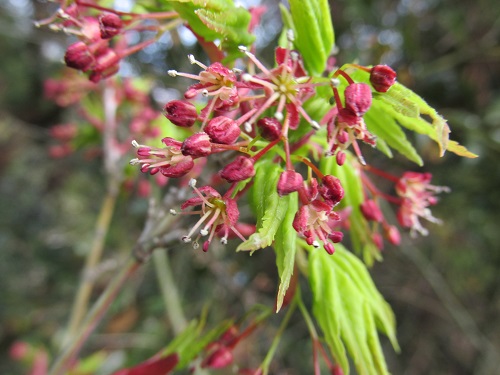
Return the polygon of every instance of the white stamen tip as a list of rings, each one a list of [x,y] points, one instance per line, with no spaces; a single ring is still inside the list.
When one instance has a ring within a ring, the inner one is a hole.
[[[131,143],[133,147],[137,148],[141,147],[140,146],[136,140],[132,140],[132,141]]]
[[[36,22],[33,22],[34,27],[39,28],[41,27],[41,24],[39,22],[35,21]]]
[[[199,248],[199,244],[196,240],[192,245],[193,249],[197,249]]]
[[[274,116],[278,121],[282,121],[284,117],[282,113],[280,112],[276,112],[274,115]]]
[[[205,89],[201,92],[202,96],[207,97],[209,94],[208,90]]]
[[[222,237],[220,240],[220,242],[221,244],[226,245],[227,243],[227,237]]]
[[[311,123],[310,124],[313,129],[318,130],[320,129],[320,127],[319,123],[315,121],[311,121]]]
[[[204,229],[201,229],[200,232],[201,236],[204,236],[208,235],[208,230]]]
[[[168,69],[167,74],[172,77],[176,77],[178,73],[176,70],[169,70]]]
[[[176,216],[177,215],[177,211],[173,209],[170,209],[169,212],[171,215]]]
[[[192,188],[194,188],[196,186],[197,180],[193,178],[191,180],[190,178],[188,185]]]
[[[246,46],[241,45],[238,47],[239,51],[244,53],[248,51],[246,50],[248,50]]]
[[[187,236],[183,236],[181,239],[184,243],[188,243],[191,242],[191,238]]]
[[[238,68],[233,68],[232,71],[236,74],[241,74],[243,70]]]
[[[286,34],[287,36],[288,41],[293,42],[295,39],[294,33],[292,29],[288,29]]]
[[[313,240],[312,246],[315,248],[319,248],[320,246],[319,242],[315,240],[314,242]]]
[[[291,50],[290,55],[293,61],[298,61],[299,57],[299,55],[296,51],[292,51]]]
[[[252,130],[252,126],[249,122],[245,122],[244,124],[244,128],[245,132],[250,133]]]
[[[191,53],[190,55],[189,53],[188,58],[191,64],[195,64],[196,62],[196,61],[193,55]]]
[[[248,73],[244,73],[246,74],[243,74],[241,78],[242,78],[243,81],[248,81],[253,77]]]
[[[337,87],[340,85],[340,80],[337,78],[332,78],[331,81],[330,80],[332,86],[336,88]]]
[[[130,165],[136,165],[140,163],[138,162],[140,162],[138,158],[133,158],[135,159],[131,159],[129,162]]]

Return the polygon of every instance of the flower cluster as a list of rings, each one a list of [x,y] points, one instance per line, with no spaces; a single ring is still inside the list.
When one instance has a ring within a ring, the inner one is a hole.
[[[371,105],[371,87],[365,83],[354,83],[347,73],[339,68],[333,76],[341,75],[350,81],[343,94],[345,105],[340,99],[340,95],[332,80],[315,80],[307,75],[300,55],[290,48],[276,48],[276,67],[270,70],[243,46],[239,50],[247,57],[250,71],[258,69],[258,73],[251,73],[229,68],[217,62],[207,66],[189,55],[189,61],[203,70],[197,74],[184,73],[173,70],[167,71],[170,76],[187,78],[197,81],[185,91],[184,99],[169,101],[164,108],[164,116],[175,125],[192,131],[191,135],[182,140],[163,138],[164,148],[149,147],[134,142],[138,157],[130,163],[141,166],[141,171],[155,174],[159,172],[168,177],[181,177],[193,169],[197,160],[206,158],[222,152],[232,153],[234,158],[219,171],[219,177],[231,184],[223,199],[216,190],[208,186],[195,190],[199,197],[187,201],[182,208],[201,204],[201,211],[195,211],[203,216],[183,240],[188,243],[201,225],[205,223],[193,244],[197,247],[199,237],[210,233],[209,239],[204,242],[203,249],[207,249],[219,225],[234,230],[236,222],[231,219],[237,216],[236,197],[232,193],[237,183],[251,179],[255,176],[255,164],[263,157],[277,156],[286,166],[276,186],[279,196],[299,192],[300,206],[294,222],[294,227],[300,235],[304,236],[309,244],[319,247],[321,242],[328,253],[334,253],[333,243],[342,240],[342,232],[335,230],[341,217],[333,209],[342,199],[343,191],[340,181],[334,176],[326,176],[307,158],[300,159],[317,177],[310,176],[306,182],[293,161],[293,150],[297,149],[322,126],[305,110],[304,104],[315,95],[317,86],[332,86],[337,103],[327,116],[327,140],[329,147],[328,155],[337,151],[337,161],[340,166],[345,159],[344,151],[350,143],[359,152],[356,140],[375,145],[374,137],[367,131],[362,118]],[[292,143],[289,138],[299,127],[302,120],[311,127],[306,137]],[[203,97],[207,99],[204,107],[199,112],[191,101]],[[382,80],[378,74],[377,88],[383,85]],[[227,232],[222,238],[224,243],[227,238]],[[386,76],[393,72],[385,69]],[[199,129],[192,129],[198,123]]]
[[[169,25],[145,24],[144,20],[172,19],[177,17],[176,12],[169,12],[158,14],[137,14],[120,12],[91,3],[77,2],[68,6],[64,1],[63,4],[55,14],[47,19],[37,22],[36,26],[49,25],[52,30],[59,30],[69,34],[77,36],[79,40],[68,47],[65,54],[64,59],[67,66],[82,72],[88,72],[90,82],[98,82],[115,74],[119,69],[119,64],[122,59],[141,50],[155,41]],[[135,45],[129,46],[125,33],[131,31],[139,32],[144,31],[151,31],[157,33],[157,37],[147,39]],[[99,11],[97,15],[91,12]]]

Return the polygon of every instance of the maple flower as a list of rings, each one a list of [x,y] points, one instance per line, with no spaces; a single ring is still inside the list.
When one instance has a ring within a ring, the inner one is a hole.
[[[251,84],[254,89],[261,89],[265,92],[262,98],[255,104],[259,108],[249,121],[250,124],[254,123],[266,110],[273,106],[276,106],[274,116],[278,121],[282,121],[284,117],[283,112],[286,109],[291,115],[290,128],[294,129],[298,126],[299,120],[299,113],[315,130],[319,129],[319,124],[311,118],[301,105],[315,94],[314,84],[310,82],[311,78],[306,76],[302,64],[300,56],[296,51],[279,47],[276,51],[276,60],[278,65],[275,69],[269,70],[250,52],[243,46],[239,46],[240,51],[246,54],[249,59],[260,69],[262,73],[258,75],[253,75],[246,73],[242,75],[242,80]]]
[[[144,173],[148,172],[152,175],[160,172],[165,176],[175,178],[183,176],[193,168],[194,164],[192,157],[188,155],[183,155],[181,149],[183,143],[171,138],[167,137],[162,140],[166,147],[162,148],[156,148],[138,144],[135,140],[131,143],[137,150],[138,158],[135,158],[130,161],[130,165],[141,165],[141,171]]]
[[[308,188],[303,188],[299,193],[303,202],[305,201],[308,203],[302,205],[296,213],[292,226],[297,232],[305,237],[307,243],[317,248],[321,247],[319,241],[323,243],[324,248],[329,254],[333,254],[335,250],[331,242],[336,243],[340,242],[343,237],[343,233],[339,231],[334,230],[335,224],[342,219],[339,214],[333,210],[336,203],[330,200],[321,200],[322,195],[319,191],[317,180],[312,178]]]
[[[173,77],[180,76],[196,80],[200,82],[189,87],[184,95],[186,99],[191,99],[200,94],[211,99],[205,108],[202,112],[204,119],[203,127],[208,120],[210,113],[215,109],[223,107],[231,107],[239,101],[236,85],[236,75],[234,71],[229,69],[217,61],[208,67],[195,59],[193,55],[187,55],[191,64],[195,64],[199,66],[204,70],[197,75],[179,72],[175,70],[169,70],[168,74]]]
[[[429,231],[420,224],[420,217],[434,223],[441,223],[441,221],[433,216],[429,207],[436,204],[438,200],[435,194],[450,191],[449,187],[431,185],[430,182],[433,176],[429,173],[405,172],[397,182],[395,188],[398,195],[403,199],[397,214],[399,223],[404,227],[410,228],[410,234],[412,237],[416,236],[417,232],[423,235],[427,235]]]
[[[245,241],[244,237],[235,227],[239,217],[239,211],[235,200],[231,198],[221,196],[215,189],[210,186],[205,186],[197,188],[195,179],[190,179],[189,184],[196,196],[185,201],[181,206],[182,211],[188,207],[202,206],[199,210],[188,212],[188,214],[201,215],[201,217],[197,222],[190,230],[188,234],[182,237],[182,241],[186,243],[191,242],[194,235],[199,230],[198,234],[193,243],[193,248],[199,248],[198,242],[200,238],[208,235],[208,239],[203,244],[202,248],[206,253],[215,234],[222,234],[221,243],[226,244],[231,229],[241,240]],[[175,215],[178,213],[174,210],[170,210],[171,214]]]

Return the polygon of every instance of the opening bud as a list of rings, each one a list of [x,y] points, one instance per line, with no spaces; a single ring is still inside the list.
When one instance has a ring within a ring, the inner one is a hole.
[[[265,139],[269,141],[275,141],[281,136],[282,126],[281,124],[276,118],[266,117],[261,119],[256,123],[260,131],[261,136]]]
[[[210,120],[206,126],[204,127],[204,131],[207,133],[211,140],[213,142],[221,144],[231,144],[235,142],[238,138],[241,132],[241,131],[237,123],[233,120],[227,117],[223,116],[219,116]]]
[[[73,44],[69,46],[65,54],[64,59],[67,66],[74,69],[80,70],[85,72],[91,68],[95,61],[94,57],[86,44],[80,41]]]
[[[164,116],[174,124],[180,127],[191,127],[196,121],[198,117],[197,111],[194,105],[188,101],[180,100],[173,100],[165,104],[164,111]]]
[[[396,73],[393,69],[386,65],[376,65],[371,69],[370,76],[370,82],[374,88],[378,92],[387,92],[392,85],[396,82]]]
[[[222,178],[231,183],[240,181],[245,180],[254,176],[255,175],[254,162],[251,158],[246,157],[241,155],[237,156],[235,160],[223,168],[220,174]]]
[[[301,174],[292,170],[288,170],[281,173],[278,181],[277,188],[278,193],[280,196],[287,195],[291,193],[299,190],[303,185],[303,178]]]
[[[381,222],[383,221],[383,214],[376,202],[372,200],[366,200],[360,205],[360,209],[363,215],[366,219],[370,221]]]
[[[195,158],[204,157],[210,155],[212,150],[211,147],[212,147],[209,136],[205,132],[200,132],[192,135],[184,140],[181,147],[181,151],[183,155],[189,155]]]
[[[99,25],[101,37],[103,39],[109,39],[120,33],[123,26],[123,22],[119,16],[113,13],[108,13],[100,16],[99,19]]]
[[[371,89],[369,85],[364,83],[355,83],[348,85],[344,92],[345,100],[345,107],[357,116],[360,117],[366,113],[370,107],[372,102],[372,96]]]
[[[331,175],[327,175],[322,178],[322,184],[318,187],[319,192],[325,201],[329,202],[334,205],[338,204],[342,199],[344,195],[344,190],[339,179]]]

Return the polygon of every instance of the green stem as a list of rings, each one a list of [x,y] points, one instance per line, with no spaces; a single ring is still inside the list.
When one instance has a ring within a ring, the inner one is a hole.
[[[166,249],[160,248],[153,252],[153,260],[159,285],[165,306],[166,312],[169,320],[176,335],[180,334],[187,326],[187,321],[182,310],[182,306],[172,273],[169,257],[166,252]]]
[[[269,366],[273,358],[278,346],[284,331],[287,326],[290,319],[292,315],[295,310],[297,303],[296,299],[293,299],[292,303],[291,303],[287,312],[279,328],[275,337],[274,338],[270,348],[260,367],[263,375],[267,375],[269,370]]]
[[[60,355],[55,362],[48,375],[63,375],[71,365],[83,345],[106,313],[127,279],[136,272],[142,264],[135,259],[131,258],[119,273],[114,278],[90,311],[81,328],[73,340]]]
[[[88,305],[94,285],[95,277],[90,276],[92,272],[100,261],[103,252],[105,239],[107,234],[116,203],[117,193],[117,189],[111,186],[103,202],[98,218],[95,229],[95,233],[91,249],[87,255],[84,268],[82,273],[81,280],[73,305],[67,330],[61,343],[63,348],[73,340],[87,310]]]

